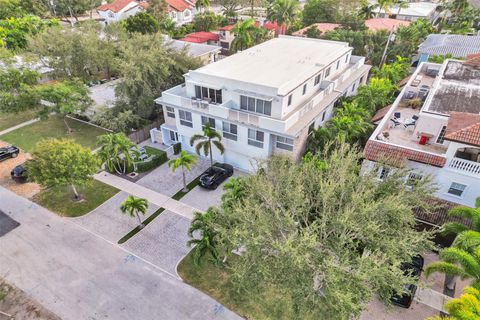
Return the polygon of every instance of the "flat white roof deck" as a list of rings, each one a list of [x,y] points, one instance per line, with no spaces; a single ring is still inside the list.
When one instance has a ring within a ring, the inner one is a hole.
[[[277,88],[279,95],[285,95],[325,67],[334,62],[341,56],[352,49],[347,43],[317,39],[284,36],[280,36],[216,62],[190,72],[190,75],[201,74],[250,83],[268,87]]]

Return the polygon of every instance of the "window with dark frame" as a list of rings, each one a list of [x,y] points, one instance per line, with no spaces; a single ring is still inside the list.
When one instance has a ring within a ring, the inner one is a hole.
[[[244,96],[240,96],[240,109],[252,112],[266,115],[271,116],[271,110],[272,102],[267,100],[258,99],[251,97]]]
[[[386,179],[390,171],[391,170],[387,167],[381,167],[379,171],[379,176],[377,177],[381,180],[382,180]]]
[[[293,151],[293,147],[294,141],[292,138],[289,138],[281,136],[276,136],[276,147],[282,149],[289,151]]]
[[[165,106],[167,116],[171,118],[175,118],[175,109],[171,107],[167,106]]]
[[[318,85],[320,82],[321,78],[321,74],[317,74],[319,75],[315,76],[314,81],[314,86]]]
[[[453,182],[452,183],[448,191],[448,193],[456,196],[461,197],[467,186],[459,183]]]
[[[221,104],[222,102],[222,90],[219,90],[195,85],[195,97],[199,99],[209,99],[211,103]]]
[[[263,148],[264,138],[264,132],[258,130],[252,129],[248,129],[248,144],[259,148]]]
[[[444,139],[447,127],[448,126],[443,126],[437,138],[436,143],[441,144],[445,143],[444,142]]]
[[[211,128],[215,129],[215,119],[213,118],[207,117],[205,116],[201,116],[202,128],[203,128],[208,124],[209,124]]]
[[[185,126],[193,128],[192,115],[192,113],[187,111],[181,110],[179,110],[179,112],[180,124]]]
[[[237,141],[237,134],[238,130],[237,125],[231,123],[225,122],[223,122],[222,125],[222,129],[223,137],[224,137],[231,140]]]

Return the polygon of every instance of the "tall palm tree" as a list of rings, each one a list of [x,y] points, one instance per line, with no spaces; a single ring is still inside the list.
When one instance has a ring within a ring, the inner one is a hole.
[[[233,26],[232,32],[234,33],[235,37],[231,44],[231,51],[235,52],[244,50],[254,45],[254,39],[253,34],[256,28],[254,24],[254,19],[250,18],[243,21],[238,21],[234,27]]]
[[[111,172],[115,171],[119,174],[125,174],[128,168],[130,168],[133,164],[134,158],[139,157],[139,152],[135,144],[123,133],[110,133],[99,136],[97,139],[97,143],[100,147],[97,153],[97,155],[105,165],[106,169]]]
[[[463,294],[458,298],[453,299],[447,302],[444,306],[449,315],[448,317],[438,316],[432,317],[425,320],[461,320],[480,319],[480,290],[472,287],[467,287],[463,289]]]
[[[459,217],[468,220],[470,220],[472,227],[470,228],[461,223],[456,222],[452,222],[448,223],[443,226],[443,231],[446,233],[450,233],[459,234],[467,230],[472,230],[480,232],[480,197],[476,199],[475,208],[473,208],[462,206],[457,206],[453,208],[449,211],[449,216],[454,217]]]
[[[204,11],[210,7],[210,0],[197,0],[195,3],[196,10],[197,9],[201,11]]]
[[[283,34],[285,34],[289,27],[295,20],[299,12],[300,6],[298,0],[274,0],[268,9],[267,17],[270,21],[274,21],[282,27],[281,32]]]
[[[404,9],[409,7],[409,2],[405,0],[394,0],[394,4],[398,9],[396,13],[395,13],[397,16],[400,15],[401,9]]]
[[[174,173],[180,166],[182,170],[183,182],[184,187],[182,191],[187,192],[188,190],[186,180],[185,169],[186,169],[191,172],[191,168],[197,161],[196,156],[188,153],[184,150],[180,152],[179,157],[175,159],[169,160],[168,165]]]
[[[245,180],[240,177],[233,177],[224,184],[225,193],[221,196],[223,210],[227,210],[230,209],[234,203],[244,197],[246,190]]]
[[[378,7],[380,14],[383,9],[387,15],[390,16],[391,14],[390,8],[391,6],[394,2],[394,0],[377,0]]]
[[[359,13],[365,20],[370,19],[374,17],[375,9],[379,8],[377,3],[370,4],[368,1],[369,0],[362,0],[361,2],[361,6],[359,12]]]
[[[216,234],[217,234],[212,224],[216,217],[219,212],[214,208],[210,207],[205,213],[195,212],[194,217],[189,228],[188,235],[193,238],[186,243],[190,246],[194,246],[194,263],[198,265],[201,258],[205,256],[208,252],[211,254],[215,261],[219,261],[219,256],[217,248]],[[200,232],[200,238],[194,238],[194,233]]]
[[[121,204],[120,208],[123,214],[124,213],[128,213],[131,217],[135,217],[136,216],[139,222],[139,227],[143,229],[144,225],[141,219],[140,214],[145,215],[148,207],[148,203],[146,199],[140,198],[135,198],[134,196],[130,195],[129,195],[127,199]]]
[[[196,152],[200,155],[200,151],[203,149],[204,156],[210,156],[211,167],[213,166],[212,143],[219,150],[222,155],[225,149],[221,141],[221,135],[214,129],[208,124],[204,126],[203,135],[197,134],[193,135],[190,140],[190,145],[193,146],[197,142],[195,148]]]

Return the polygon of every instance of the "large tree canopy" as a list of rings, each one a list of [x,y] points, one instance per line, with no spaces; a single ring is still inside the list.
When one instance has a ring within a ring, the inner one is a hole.
[[[281,310],[281,319],[347,319],[359,315],[363,307],[377,294],[387,302],[393,290],[402,291],[403,285],[415,280],[405,276],[399,265],[431,246],[428,233],[415,231],[415,219],[411,209],[418,206],[428,209],[423,199],[432,191],[427,187],[428,179],[423,180],[410,191],[404,187],[405,171],[399,170],[391,174],[383,181],[376,181],[371,174],[359,175],[361,154],[353,148],[343,143],[318,156],[311,156],[298,166],[285,158],[273,158],[263,165],[257,174],[242,178],[246,181],[240,185],[242,191],[230,196],[233,188],[228,190],[222,213],[215,216],[214,227],[220,255],[230,255],[232,249],[242,248],[243,254],[227,265],[232,271],[232,284],[247,296],[251,293],[267,292],[278,297],[268,310]]]

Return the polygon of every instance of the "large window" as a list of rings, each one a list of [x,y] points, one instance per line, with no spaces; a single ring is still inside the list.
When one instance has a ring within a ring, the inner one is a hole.
[[[293,146],[294,142],[293,139],[285,137],[279,136],[277,136],[276,139],[276,147],[282,149],[290,151],[293,151]]]
[[[386,179],[390,171],[391,170],[387,167],[381,167],[379,170],[378,174],[378,178],[381,180],[382,180]]]
[[[168,130],[169,134],[170,140],[176,142],[178,141],[178,133],[174,131],[170,130]]]
[[[437,138],[436,143],[443,144],[444,142],[444,137],[446,132],[446,128],[448,127],[444,126],[443,126]]]
[[[180,124],[189,127],[193,127],[192,117],[192,113],[183,110],[179,110],[179,112]]]
[[[195,85],[195,97],[201,99],[208,100],[213,103],[221,104],[222,102],[222,90],[218,90],[210,88]]]
[[[167,116],[171,118],[175,118],[175,112],[174,108],[167,106],[165,107]]]
[[[231,123],[225,122],[223,122],[223,137],[227,138],[228,139],[236,141],[237,139],[237,125]]]
[[[263,148],[264,136],[264,132],[252,129],[248,129],[248,144],[256,147]]]
[[[203,128],[208,124],[209,124],[211,128],[215,129],[215,119],[213,118],[207,117],[205,116],[201,116],[202,128]]]
[[[407,178],[406,185],[411,187],[415,186],[422,180],[423,176],[420,174],[412,172],[410,172]]]
[[[244,96],[240,96],[240,109],[248,111],[263,114],[270,116],[271,114],[271,108],[272,102],[266,100],[258,99],[251,97]]]
[[[467,186],[459,183],[453,182],[452,183],[448,191],[448,193],[456,196],[461,197]]]

